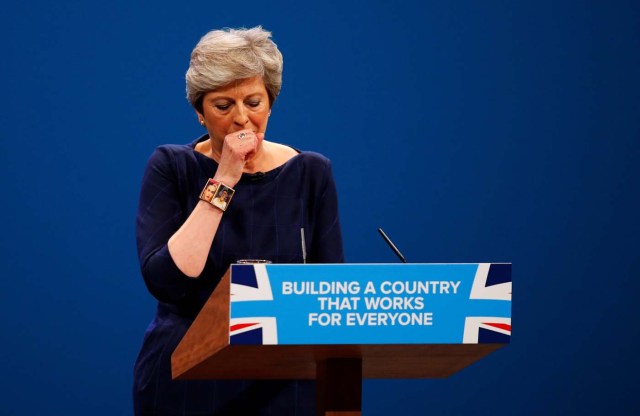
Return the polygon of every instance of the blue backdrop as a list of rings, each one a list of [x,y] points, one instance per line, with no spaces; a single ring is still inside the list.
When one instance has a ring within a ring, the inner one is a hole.
[[[365,415],[410,414],[636,414],[640,411],[638,295],[640,284],[638,198],[640,119],[640,5],[633,1],[560,1],[515,2],[325,1],[309,4],[294,2],[112,1],[32,1],[5,5],[0,13],[2,92],[0,96],[0,184],[2,191],[2,266],[0,415],[129,415],[132,364],[155,306],[139,275],[135,246],[134,218],[142,170],[155,145],[186,142],[203,132],[184,96],[184,75],[192,46],[212,28],[262,25],[272,32],[285,57],[284,86],[273,112],[267,135],[270,139],[326,154],[334,164],[348,262],[397,262],[375,230],[381,225],[412,262],[514,262],[513,344],[445,380],[368,380],[363,388]]]

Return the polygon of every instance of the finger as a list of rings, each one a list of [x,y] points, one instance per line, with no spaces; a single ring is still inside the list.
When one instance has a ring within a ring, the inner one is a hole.
[[[255,156],[260,141],[258,137],[254,137],[251,143],[247,145],[247,151],[245,155],[245,161],[247,161],[251,159]]]
[[[242,138],[239,138],[238,142],[245,151],[252,151],[256,149],[261,140],[258,134],[262,135],[264,138],[264,135],[260,133],[254,133],[253,131],[249,131],[245,133],[247,134],[240,133],[242,136]]]

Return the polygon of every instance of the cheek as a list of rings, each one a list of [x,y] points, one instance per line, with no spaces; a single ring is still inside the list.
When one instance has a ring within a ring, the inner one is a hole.
[[[213,129],[224,129],[225,126],[229,124],[228,120],[226,119],[229,117],[220,116],[216,116],[214,117],[210,117],[209,121]]]
[[[267,112],[262,112],[254,115],[253,120],[252,120],[255,125],[260,127],[263,132],[266,127],[268,122],[269,117],[269,113]]]
[[[206,121],[207,129],[214,137],[219,138],[224,138],[225,135],[229,133],[229,130],[232,123],[228,117],[223,117],[217,116],[215,117],[211,117]]]

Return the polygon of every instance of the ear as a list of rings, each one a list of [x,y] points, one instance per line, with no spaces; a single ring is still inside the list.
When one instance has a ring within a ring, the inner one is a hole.
[[[204,127],[205,127],[204,115],[196,110],[196,112],[195,110],[198,120],[199,124]]]

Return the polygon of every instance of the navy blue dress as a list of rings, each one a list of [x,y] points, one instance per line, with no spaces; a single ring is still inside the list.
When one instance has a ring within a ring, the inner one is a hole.
[[[198,142],[208,139],[206,135],[187,145],[165,145],[157,148],[150,158],[143,178],[137,217],[137,245],[142,274],[148,290],[158,301],[157,314],[146,331],[141,349],[135,364],[133,392],[135,415],[315,415],[315,384],[310,381],[233,380],[171,381],[171,354],[229,266],[240,259],[266,259],[276,263],[302,263],[300,228],[304,228],[308,263],[339,263],[344,261],[336,189],[329,160],[317,153],[301,152],[280,167],[262,174],[244,174],[235,188],[236,192],[220,223],[202,275],[197,279],[189,278],[178,269],[168,253],[167,241],[184,222],[199,201],[198,197],[208,178],[214,177],[217,167],[216,162],[193,149]]]

